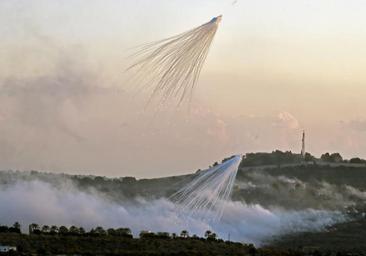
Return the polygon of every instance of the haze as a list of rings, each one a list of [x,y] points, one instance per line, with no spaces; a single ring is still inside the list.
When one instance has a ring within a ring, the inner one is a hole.
[[[0,7],[0,169],[42,170],[60,172],[120,176],[153,177],[186,173],[208,165],[229,155],[255,151],[271,151],[275,149],[301,151],[301,130],[307,130],[307,151],[317,155],[327,151],[339,152],[346,157],[357,156],[366,157],[366,96],[364,68],[366,64],[366,2],[359,0],[280,0],[238,1],[234,6],[230,0],[188,0],[52,1],[2,0]],[[132,86],[127,84],[125,70],[131,47],[177,34],[199,25],[222,13],[223,19],[204,68],[191,106],[178,108],[170,105],[160,109],[146,107],[147,94],[136,94]]]

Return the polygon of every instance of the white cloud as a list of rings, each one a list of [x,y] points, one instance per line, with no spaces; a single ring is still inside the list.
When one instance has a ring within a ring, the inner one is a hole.
[[[298,120],[290,113],[285,111],[281,111],[277,116],[277,119],[275,123],[275,125],[282,126],[289,129],[299,129],[300,125]]]
[[[295,231],[318,230],[339,221],[343,221],[344,217],[340,213],[321,210],[288,211],[276,209],[266,209],[258,205],[249,205],[239,202],[228,202],[226,206],[222,221],[218,223],[211,223],[199,218],[184,219],[170,201],[163,199],[148,201],[141,199],[138,204],[124,203],[118,204],[110,201],[95,193],[87,193],[79,191],[69,183],[64,183],[60,188],[44,182],[35,181],[4,185],[0,186],[0,216],[2,216],[2,223],[10,225],[16,221],[21,222],[26,231],[26,224],[35,223],[43,225],[76,225],[89,229],[96,226],[111,227],[130,227],[136,236],[142,230],[177,232],[186,229],[192,234],[198,234],[202,236],[206,230],[213,230],[222,238],[226,239],[229,232],[232,240],[259,244],[274,235],[283,234]]]

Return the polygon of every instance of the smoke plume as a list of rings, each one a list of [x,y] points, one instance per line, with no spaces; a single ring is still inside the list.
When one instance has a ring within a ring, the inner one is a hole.
[[[184,228],[192,234],[203,235],[206,230],[211,230],[217,233],[221,238],[227,239],[229,233],[232,240],[249,243],[262,244],[271,237],[296,231],[320,230],[327,226],[337,222],[344,221],[344,217],[340,212],[321,210],[305,210],[297,211],[272,208],[266,209],[259,205],[250,205],[240,202],[227,202],[222,221],[213,223],[192,217],[182,220],[174,204],[165,198],[150,201],[140,198],[137,203],[117,203],[110,200],[93,191],[84,192],[77,189],[71,182],[65,181],[61,185],[55,186],[43,181],[34,180],[32,181],[21,181],[14,183],[0,186],[0,214],[2,224],[10,225],[16,221],[22,222],[24,231],[29,223],[36,223],[43,225],[71,225],[82,226],[87,229],[97,226],[102,226],[106,228],[115,227],[130,227],[136,236],[141,230],[162,231],[179,233]]]

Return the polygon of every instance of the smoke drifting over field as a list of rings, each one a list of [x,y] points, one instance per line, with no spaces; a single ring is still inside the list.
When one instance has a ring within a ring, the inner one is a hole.
[[[341,210],[347,207],[352,207],[365,201],[366,197],[366,192],[363,191],[363,188],[355,187],[345,182],[344,184],[335,184],[325,180],[315,178],[308,181],[301,180],[295,177],[279,176],[274,176],[259,171],[248,173],[244,179],[237,181],[236,188],[236,194],[240,198],[235,198],[238,200],[244,199],[248,202],[255,203],[260,203],[262,206],[269,207],[280,204],[283,208],[295,210],[299,210],[311,208],[316,209]]]
[[[140,198],[137,203],[116,203],[95,192],[84,192],[77,189],[72,183],[67,181],[57,186],[38,180],[32,181],[21,181],[11,184],[0,186],[0,210],[1,222],[9,225],[16,221],[21,221],[25,230],[27,225],[34,222],[40,224],[73,225],[82,226],[88,229],[96,226],[111,227],[130,227],[136,236],[140,230],[165,231],[178,233],[184,229],[189,230],[190,234],[203,235],[206,230],[213,230],[222,238],[226,239],[229,233],[232,240],[260,244],[272,236],[296,231],[313,230],[319,230],[328,225],[345,220],[344,216],[339,212],[322,210],[302,210],[296,211],[271,208],[266,209],[259,205],[250,205],[240,202],[228,202],[221,223],[211,223],[198,219],[191,218],[182,221],[173,204],[166,199],[147,200]]]

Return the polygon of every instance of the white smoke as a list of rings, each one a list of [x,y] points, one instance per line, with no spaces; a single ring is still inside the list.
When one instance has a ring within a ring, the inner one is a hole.
[[[130,227],[136,236],[141,230],[163,231],[179,233],[184,228],[192,234],[203,235],[206,230],[212,230],[225,240],[230,235],[232,240],[249,243],[261,244],[273,236],[295,231],[318,230],[335,223],[345,220],[344,216],[338,212],[318,210],[289,211],[278,209],[266,209],[259,205],[249,205],[239,202],[228,202],[221,222],[215,223],[210,223],[203,220],[190,217],[183,221],[177,212],[175,205],[166,199],[147,201],[143,199],[139,199],[137,204],[125,203],[120,204],[111,201],[94,192],[81,192],[70,183],[66,182],[61,186],[56,187],[48,183],[40,181],[24,181],[9,185],[0,185],[0,219],[2,224],[10,225],[16,221],[22,222],[24,231],[29,223],[36,223],[43,225],[71,225],[82,226],[87,229],[97,226],[110,227]]]

